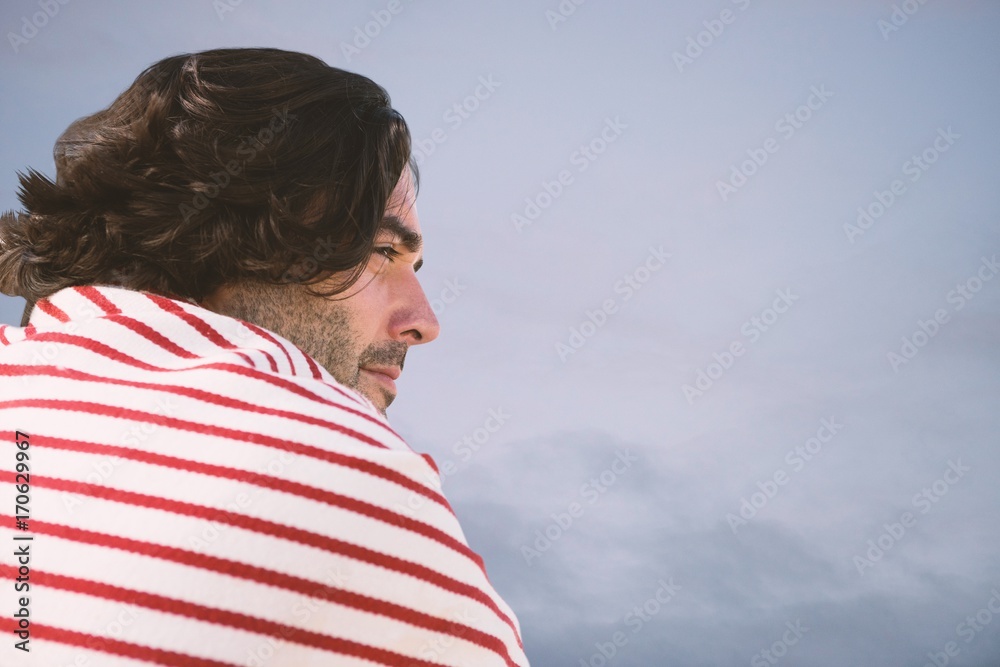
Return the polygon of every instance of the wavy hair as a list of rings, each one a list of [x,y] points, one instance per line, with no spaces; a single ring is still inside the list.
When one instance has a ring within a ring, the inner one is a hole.
[[[370,254],[390,196],[407,165],[418,175],[411,154],[409,130],[384,89],[366,77],[332,67],[313,56],[275,49],[254,48],[213,50],[169,57],[149,67],[106,109],[75,121],[61,136],[54,149],[57,171],[55,181],[32,169],[19,173],[21,212],[5,212],[0,220],[0,291],[33,302],[71,285],[107,284],[200,300],[221,286],[247,280],[314,285],[335,272],[347,274],[321,294],[333,297],[357,281]]]

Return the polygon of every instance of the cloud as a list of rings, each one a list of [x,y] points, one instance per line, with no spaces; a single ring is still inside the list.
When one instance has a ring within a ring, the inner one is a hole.
[[[778,519],[757,517],[735,535],[717,508],[737,509],[732,490],[692,455],[673,462],[667,447],[626,442],[599,431],[580,431],[486,446],[468,466],[449,479],[445,488],[474,547],[486,555],[489,577],[519,614],[529,652],[538,665],[579,665],[620,631],[629,641],[620,651],[621,664],[654,664],[654,656],[668,655],[675,666],[743,664],[784,637],[790,622],[808,629],[787,653],[796,665],[899,664],[900,659],[920,660],[921,654],[954,639],[955,624],[987,603],[988,577],[1000,574],[1000,568],[971,578],[952,568],[947,560],[928,561],[919,554],[939,537],[932,529],[903,541],[862,578],[844,553],[863,547],[872,529],[871,498],[856,499],[852,516],[871,519],[845,530],[838,512],[829,513],[829,526],[808,502],[799,514],[793,506]],[[638,460],[590,503],[588,492],[624,450]],[[635,610],[651,600],[662,582],[673,582],[681,590],[645,621]],[[1000,655],[995,644],[978,636],[966,655]],[[837,495],[824,488],[818,496],[827,503],[850,503],[855,492],[845,487]],[[584,512],[567,525],[565,517],[571,502],[582,504]],[[522,549],[544,547],[527,563]],[[887,508],[886,517],[906,507]],[[539,541],[539,529],[551,544]]]

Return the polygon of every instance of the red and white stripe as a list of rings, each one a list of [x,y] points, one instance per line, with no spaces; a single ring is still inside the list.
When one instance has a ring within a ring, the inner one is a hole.
[[[258,665],[262,666],[373,665],[527,666],[516,618],[488,581],[482,561],[468,546],[453,511],[440,492],[440,477],[430,457],[413,452],[364,396],[340,384],[295,345],[273,333],[185,302],[111,286],[68,287],[35,305],[29,328],[0,327],[0,528],[0,544],[13,545],[14,527],[14,430],[30,433],[31,497],[31,654],[13,649],[12,582],[4,583],[0,666]],[[0,548],[0,580],[17,576],[12,548]]]

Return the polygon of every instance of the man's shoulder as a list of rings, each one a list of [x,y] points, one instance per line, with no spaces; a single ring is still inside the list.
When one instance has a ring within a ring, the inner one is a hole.
[[[75,393],[81,382],[92,388],[113,384],[166,392],[195,394],[238,407],[254,420],[269,406],[279,406],[283,411],[314,418],[334,412],[345,426],[356,429],[360,422],[379,425],[391,441],[402,442],[367,398],[336,381],[324,368],[290,341],[259,326],[211,311],[189,301],[111,286],[80,286],[67,288],[37,302],[28,327],[5,329],[7,343],[0,351],[0,363],[8,363],[15,372],[51,387],[65,387]]]
[[[326,381],[333,379],[319,364],[287,339],[250,323],[211,311],[190,300],[112,286],[92,285],[66,288],[37,302],[21,338],[69,345],[90,342],[93,349],[113,349],[121,360],[128,357],[150,364],[162,364],[164,368],[177,369],[218,362],[222,359],[239,360],[246,365],[281,375]]]

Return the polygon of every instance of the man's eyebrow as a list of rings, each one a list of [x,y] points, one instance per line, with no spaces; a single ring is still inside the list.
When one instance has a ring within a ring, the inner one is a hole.
[[[386,231],[392,233],[405,248],[412,253],[418,253],[422,248],[422,235],[406,227],[400,218],[394,215],[386,215],[382,220],[379,229],[380,232]],[[423,264],[423,257],[414,264],[414,272],[418,271]]]

